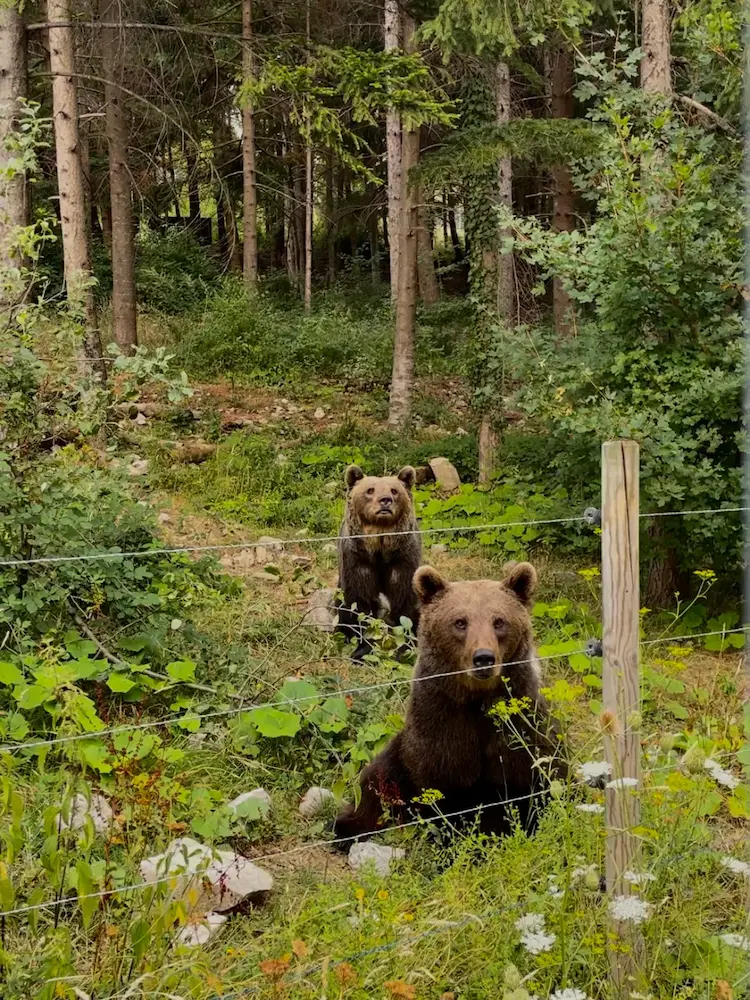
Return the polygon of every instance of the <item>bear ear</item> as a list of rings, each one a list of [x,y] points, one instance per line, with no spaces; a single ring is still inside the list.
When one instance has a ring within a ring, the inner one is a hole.
[[[345,474],[345,481],[347,489],[351,489],[356,483],[364,478],[363,470],[357,465],[351,465],[347,467]]]
[[[513,592],[523,605],[529,606],[537,585],[537,574],[535,568],[528,562],[512,562],[505,565],[504,570],[505,576],[500,585]]]
[[[419,568],[414,575],[413,582],[414,589],[418,598],[422,604],[428,604],[442,594],[448,586],[448,582],[436,569],[428,565]]]
[[[411,491],[415,483],[416,473],[414,467],[407,465],[402,468],[396,477],[403,483],[407,490]]]

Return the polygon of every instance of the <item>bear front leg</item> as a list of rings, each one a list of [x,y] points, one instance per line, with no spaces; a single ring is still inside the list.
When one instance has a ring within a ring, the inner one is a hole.
[[[348,850],[353,840],[376,833],[383,824],[384,815],[389,809],[397,823],[405,807],[416,792],[414,785],[401,759],[401,734],[397,734],[379,755],[364,768],[359,780],[362,795],[356,808],[353,804],[346,805],[335,820],[334,831],[336,839],[345,842],[334,845],[343,850]]]
[[[363,562],[355,563],[358,554],[350,549],[343,553],[339,585],[344,595],[344,599],[338,610],[338,623],[337,630],[346,636],[347,641],[358,640],[358,645],[352,656],[352,660],[360,660],[372,650],[371,644],[363,637],[367,626],[365,622],[360,622],[359,614],[377,617],[380,588],[377,574],[371,566]]]
[[[392,625],[398,625],[402,617],[408,618],[412,623],[413,631],[416,636],[419,620],[419,608],[413,586],[413,577],[415,570],[411,562],[398,562],[391,567],[388,583],[387,594],[390,606],[390,617]],[[408,648],[405,646],[397,651],[397,655],[402,654]]]

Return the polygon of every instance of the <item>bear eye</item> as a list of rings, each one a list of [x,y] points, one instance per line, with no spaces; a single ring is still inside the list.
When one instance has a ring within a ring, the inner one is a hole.
[[[500,630],[504,629],[506,623],[505,623],[504,619],[500,618],[496,618],[494,621],[493,626],[496,631],[500,631]]]
[[[459,630],[465,630],[467,626],[467,620],[464,618],[458,618],[454,623],[454,627]]]
[[[366,495],[368,496],[372,496],[374,493],[374,489],[375,488],[371,487],[366,491]]]
[[[391,491],[392,496],[395,497],[398,495],[398,491],[394,488],[392,488]]]

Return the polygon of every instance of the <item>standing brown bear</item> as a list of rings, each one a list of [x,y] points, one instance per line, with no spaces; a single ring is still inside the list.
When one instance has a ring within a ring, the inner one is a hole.
[[[398,822],[411,813],[447,816],[481,806],[480,829],[501,835],[511,829],[511,815],[505,806],[489,808],[492,803],[510,800],[525,830],[533,831],[546,787],[545,772],[550,768],[561,777],[566,771],[544,698],[540,692],[541,674],[533,643],[530,609],[537,576],[529,562],[507,565],[501,582],[485,580],[450,583],[435,569],[425,565],[415,574],[414,585],[422,606],[418,637],[419,654],[405,726],[364,770],[360,778],[362,794],[358,807],[347,806],[334,823],[337,838],[354,838],[377,830],[388,810]],[[527,699],[525,711],[492,718],[487,713],[496,704],[510,699]],[[434,807],[409,803],[427,789],[436,789],[443,794]],[[541,756],[552,758],[551,764],[534,765]]]
[[[359,635],[360,641],[352,658],[361,660],[370,650],[370,645],[362,636],[358,613],[377,617],[381,594],[386,598],[390,609],[389,617],[392,624],[398,624],[400,617],[408,617],[416,630],[418,622],[418,607],[413,588],[413,576],[421,561],[421,541],[414,512],[412,493],[415,480],[415,468],[406,465],[396,476],[365,476],[360,466],[353,465],[346,468],[345,479],[347,490],[346,509],[338,544],[339,587],[344,595],[343,605],[339,609],[339,630],[351,639]]]

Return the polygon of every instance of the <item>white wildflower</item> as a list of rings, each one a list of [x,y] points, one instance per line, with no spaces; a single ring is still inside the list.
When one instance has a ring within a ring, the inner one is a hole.
[[[592,787],[602,787],[605,778],[612,774],[612,765],[606,761],[590,761],[582,764],[578,770],[584,782]]]
[[[552,993],[549,1000],[588,1000],[587,994],[585,992],[575,988],[565,988],[567,989],[557,990]]]
[[[610,905],[610,913],[613,918],[618,921],[629,922],[636,924],[640,924],[648,918],[652,908],[651,904],[643,900],[636,896],[627,896],[622,895],[614,897]]]
[[[577,810],[588,814],[600,814],[604,813],[604,806],[596,803],[583,803],[575,805]]]
[[[584,879],[590,875],[598,875],[597,865],[593,864],[575,868],[571,874],[571,879],[573,883]]]
[[[739,859],[729,856],[724,856],[721,860],[722,866],[735,874],[741,875],[750,878],[750,864]]]
[[[553,933],[545,933],[543,930],[538,932],[527,932],[521,935],[521,942],[526,951],[532,955],[538,955],[544,952],[550,951],[556,940],[556,935]]]
[[[629,870],[624,873],[623,878],[630,883],[637,886],[641,886],[649,882],[656,881],[656,876],[651,873],[646,872],[638,873]]]
[[[750,938],[741,934],[735,933],[727,933],[720,935],[720,939],[731,947],[750,952]]]
[[[564,892],[556,884],[552,884],[549,888],[549,895],[553,898],[557,899],[564,897]]]
[[[515,928],[523,933],[527,932],[538,933],[544,931],[544,917],[542,914],[528,913],[518,919],[515,923]]]
[[[704,767],[718,784],[730,789],[736,788],[740,783],[739,779],[725,769],[717,762],[709,758],[704,761]]]
[[[620,777],[606,783],[606,788],[618,790],[629,788],[634,788],[638,786],[639,782],[638,778],[626,777]]]

